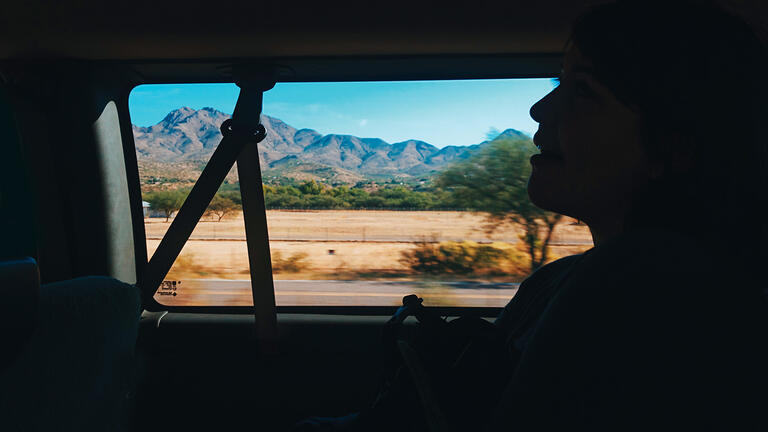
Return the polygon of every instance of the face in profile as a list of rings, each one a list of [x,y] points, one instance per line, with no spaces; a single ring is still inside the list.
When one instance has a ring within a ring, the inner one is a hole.
[[[541,152],[531,158],[532,172],[528,187],[529,195],[533,203],[542,208],[581,219],[588,224],[611,223],[611,220],[621,220],[627,210],[632,191],[646,183],[650,172],[641,141],[639,116],[629,107],[620,102],[611,92],[595,78],[590,61],[583,57],[576,47],[572,46],[565,56],[559,85],[530,109],[531,117],[540,124],[533,141]]]

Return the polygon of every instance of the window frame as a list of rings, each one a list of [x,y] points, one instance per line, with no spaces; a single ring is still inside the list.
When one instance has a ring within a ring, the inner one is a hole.
[[[559,74],[561,53],[520,55],[504,54],[464,56],[367,56],[336,58],[263,59],[254,63],[274,65],[276,82],[356,82],[496,79],[553,78]],[[178,84],[233,83],[232,64],[243,64],[242,60],[208,61],[172,61],[135,62],[127,65],[132,71],[118,107],[122,134],[132,213],[137,280],[142,280],[149,258],[147,251],[138,166],[128,102],[130,93],[138,86],[149,84]],[[326,306],[322,305],[288,306],[276,305],[276,313],[385,316],[393,314],[398,306]],[[153,295],[142,299],[142,307],[149,312],[165,311],[170,312],[220,314],[253,314],[255,306],[168,306],[157,302]],[[432,307],[438,314],[447,316],[468,315],[486,317],[496,317],[503,307]]]

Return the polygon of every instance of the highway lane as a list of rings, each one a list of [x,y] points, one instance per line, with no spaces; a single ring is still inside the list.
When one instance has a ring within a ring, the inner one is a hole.
[[[275,280],[276,303],[283,306],[305,306],[312,305],[335,306],[389,306],[400,305],[403,295],[416,294],[425,299],[424,305],[434,306],[503,307],[515,294],[520,284],[514,283],[485,283],[466,281],[461,282],[385,281],[313,280]],[[161,287],[155,297],[162,304],[171,306],[252,306],[250,280],[199,279],[183,281]]]
[[[426,239],[410,236],[394,236],[390,235],[374,236],[370,236],[364,239],[354,235],[335,235],[331,237],[327,237],[322,235],[315,236],[292,237],[282,236],[270,236],[270,242],[321,242],[378,243],[408,243],[410,244],[422,241],[429,243],[437,243],[447,241],[454,241],[458,242],[467,241],[483,244],[487,244],[492,243],[486,237],[472,237],[468,238],[443,236],[443,237]],[[245,235],[236,235],[228,234],[224,235],[204,234],[197,234],[193,233],[188,240],[193,241],[246,241]],[[555,240],[551,241],[549,245],[556,246],[592,246],[594,242],[590,239],[577,239]],[[516,237],[514,238],[506,238],[494,239],[494,241],[510,243],[517,243],[520,239]],[[159,235],[147,235],[147,240],[162,240],[163,236]]]

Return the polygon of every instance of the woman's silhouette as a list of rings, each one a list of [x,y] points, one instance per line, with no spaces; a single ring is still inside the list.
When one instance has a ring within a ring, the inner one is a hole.
[[[494,323],[505,335],[505,367],[497,372],[504,393],[482,412],[462,411],[462,402],[445,409],[455,427],[494,430],[590,430],[665,429],[768,430],[768,309],[764,298],[768,185],[768,60],[765,47],[742,20],[702,2],[624,2],[598,6],[586,12],[575,24],[565,53],[559,86],[532,107],[531,116],[540,124],[533,140],[542,152],[532,157],[529,196],[536,206],[583,220],[591,230],[595,246],[588,252],[549,263],[530,276]],[[356,430],[407,430],[415,424],[390,402],[378,413],[375,409],[346,424]],[[447,383],[443,393],[455,392],[444,400],[469,401],[483,393],[461,394],[468,388]],[[490,393],[499,383],[488,383]]]
[[[491,429],[506,425],[516,430],[589,429],[668,429],[767,430],[763,409],[768,405],[768,339],[764,273],[768,179],[768,60],[764,46],[744,22],[712,6],[690,2],[626,2],[595,7],[576,21],[565,55],[559,86],[531,108],[531,115],[540,125],[534,139],[542,154],[534,156],[528,194],[537,206],[583,220],[590,228],[596,246],[583,255],[554,262],[531,277],[497,322],[515,328],[515,311],[532,309],[531,299],[547,288],[546,306],[538,308],[534,322],[511,335],[521,354]],[[548,281],[543,274],[560,276]]]

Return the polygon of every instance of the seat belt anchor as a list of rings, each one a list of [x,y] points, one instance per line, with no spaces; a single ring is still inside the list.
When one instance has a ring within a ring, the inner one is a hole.
[[[253,127],[249,124],[236,121],[230,118],[224,121],[221,126],[220,130],[223,136],[226,137],[230,136],[238,138],[241,142],[258,144],[266,137],[266,128],[260,123]]]

